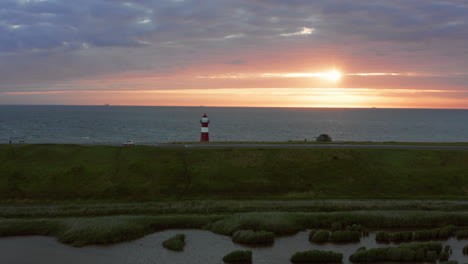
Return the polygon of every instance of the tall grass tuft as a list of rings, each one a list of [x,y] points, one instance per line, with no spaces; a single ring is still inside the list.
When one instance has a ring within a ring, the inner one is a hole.
[[[185,245],[185,235],[183,234],[178,234],[174,236],[164,241],[163,241],[162,245],[166,248],[175,251],[182,251]]]
[[[429,229],[423,230],[419,230],[414,233],[414,240],[428,240],[443,239],[447,239],[451,237],[455,234],[456,228],[455,226],[451,225],[450,226],[446,226],[441,228]]]
[[[359,224],[354,224],[346,226],[346,230],[352,231],[356,231],[361,233],[363,237],[365,237],[369,236],[369,230],[363,226]]]
[[[330,251],[310,250],[311,251],[296,252],[290,259],[292,263],[340,263],[342,262],[343,254],[341,253],[334,252]]]
[[[325,230],[319,230],[315,232],[314,231],[313,235],[309,235],[309,238],[310,242],[321,243],[328,242],[330,238],[330,232]]]
[[[464,255],[468,255],[468,245],[467,245],[463,247],[463,253]]]
[[[155,202],[120,204],[77,204],[59,205],[51,207],[3,207],[0,211],[0,217],[9,218],[29,218],[52,217],[89,217],[119,215],[150,215],[173,214],[211,214],[253,212],[330,212],[368,211],[396,210],[411,211],[434,211],[457,212],[468,211],[468,205],[460,204],[455,204],[448,202],[428,202],[415,201],[404,203],[395,203],[380,201],[371,201],[357,204],[352,202],[312,201],[306,204],[294,202],[260,201],[206,200],[204,201],[184,201],[162,202]],[[346,220],[346,230],[359,231],[363,232],[365,229],[360,225]],[[4,203],[14,205],[14,201],[4,201]],[[323,228],[330,227],[328,222]],[[33,200],[29,202],[39,202]],[[70,201],[65,201],[65,203],[70,203]]]
[[[395,232],[393,233],[382,231],[377,233],[376,237],[376,241],[381,242],[387,243],[391,242],[398,243],[412,241],[413,239],[413,232]]]
[[[244,244],[270,244],[274,242],[274,238],[275,236],[273,232],[265,231],[242,230],[239,230],[234,233],[232,237],[233,242]]]
[[[445,260],[447,253],[442,251],[442,244],[437,242],[426,242],[424,243],[402,244],[396,247],[379,248],[375,248],[366,250],[359,250],[350,256],[350,261],[355,262],[367,262],[390,261],[400,261],[404,262],[419,261],[434,261],[438,259]]]
[[[40,219],[0,219],[0,236],[33,235],[46,235],[55,236],[60,242],[76,246],[82,246],[94,244],[110,244],[135,239],[159,230],[175,228],[196,228],[200,229],[208,223],[218,220],[220,216],[177,215],[176,215],[168,216],[127,216],[84,218]]]
[[[444,251],[448,253],[448,254],[452,254],[452,249],[450,245],[446,245],[443,250]]]
[[[293,234],[303,229],[304,227],[298,224],[294,214],[280,213],[247,213],[243,214],[238,214],[232,215],[214,223],[208,228],[215,233],[231,236],[237,231],[242,230],[251,230],[258,231],[262,230],[272,232],[277,235],[284,235]]]
[[[379,231],[376,235],[376,241],[378,242],[389,243],[391,240],[391,233],[389,232],[383,231]]]
[[[332,222],[331,229],[332,231],[343,230],[344,228],[344,224],[341,222],[334,222],[333,224]]]
[[[457,231],[455,234],[457,239],[464,239],[468,238],[468,229],[464,229]]]
[[[252,263],[252,251],[248,251],[236,250],[238,251],[234,251],[228,254],[223,257],[223,261],[226,263]]]
[[[276,235],[284,235],[293,234],[299,231],[314,228],[329,228],[332,222],[341,221],[347,225],[358,224],[371,228],[417,228],[438,227],[451,224],[463,227],[468,221],[468,214],[464,212],[419,212],[397,211],[368,211],[365,212],[300,213],[245,213],[221,215],[217,214],[209,215],[193,215],[189,214],[175,215],[166,214],[153,216],[140,215],[132,216],[128,215],[118,216],[63,218],[54,217],[41,219],[37,218],[13,219],[0,218],[0,236],[31,235],[48,235],[56,237],[59,241],[76,246],[114,243],[135,239],[159,230],[175,228],[193,228],[210,230],[216,233],[232,236],[236,231],[242,230],[265,231],[272,232]],[[329,231],[321,231],[323,238],[317,241],[326,242],[329,238]],[[310,241],[318,234],[314,233]]]
[[[335,231],[331,232],[330,239],[331,242],[359,242],[361,237],[361,233],[357,231],[352,231],[345,230],[341,231]]]
[[[310,230],[308,238],[309,241],[312,241],[312,237],[314,236],[317,231],[318,230]]]
[[[439,255],[439,260],[442,261],[447,261],[449,259],[450,255],[448,252],[444,251],[442,251]]]

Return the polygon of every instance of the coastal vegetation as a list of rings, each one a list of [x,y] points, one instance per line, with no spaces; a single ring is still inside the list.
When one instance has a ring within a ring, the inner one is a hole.
[[[458,240],[459,239],[464,239],[468,238],[468,229],[464,229],[457,231],[455,234]]]
[[[362,233],[358,231],[346,230],[337,230],[329,232],[330,231],[322,230],[311,230],[309,234],[309,241],[312,242],[316,243],[335,242],[359,242],[363,234]]]
[[[309,250],[311,251],[296,252],[291,258],[291,262],[294,263],[341,263],[342,261],[343,255],[344,254],[331,251]]]
[[[183,234],[178,234],[174,236],[164,241],[163,241],[162,245],[166,248],[175,251],[182,251],[185,246],[185,235]]]
[[[270,244],[274,242],[275,235],[273,232],[265,231],[242,230],[241,230],[235,232],[232,236],[232,240],[237,243],[244,244]]]
[[[9,201],[0,211],[0,217],[13,218],[36,217],[67,217],[90,216],[125,215],[150,215],[173,214],[228,214],[248,212],[336,212],[359,211],[438,211],[445,212],[468,211],[468,203],[459,203],[455,201],[404,201],[372,200],[364,201],[342,200],[280,201],[268,200],[195,200],[167,201],[136,203],[123,203],[92,201],[87,200],[74,202],[70,201],[47,201],[51,204],[30,204],[31,200],[25,200],[21,202]],[[344,226],[345,230],[363,231],[361,225]],[[337,222],[332,224],[331,230],[343,230],[343,223]]]
[[[332,198],[371,199],[391,198],[396,199],[466,199],[468,192],[468,152],[461,150],[393,149],[324,149],[278,148],[162,148],[147,146],[136,146],[127,148],[112,146],[52,145],[39,144],[35,145],[0,145],[0,164],[0,200],[8,201],[50,202],[63,200],[76,201],[128,201],[218,199],[328,199]]]
[[[370,230],[411,230],[389,235],[389,241],[407,241],[405,234],[411,233],[413,240],[443,239],[448,236],[467,237],[468,204],[464,202],[411,200],[427,198],[447,199],[452,198],[466,199],[468,187],[468,152],[451,150],[334,149],[301,149],[231,148],[201,149],[136,146],[129,148],[105,146],[53,145],[0,145],[0,200],[3,206],[0,211],[0,237],[24,235],[43,235],[56,237],[58,241],[75,246],[116,243],[136,239],[160,230],[185,228],[202,229],[231,237],[234,242],[245,244],[273,243],[275,237],[294,234],[300,231],[311,230],[309,239],[313,242],[356,242]],[[184,239],[178,236],[165,241],[163,246],[176,250],[183,249]],[[371,201],[353,200],[363,198],[392,198],[393,200],[375,200]],[[449,251],[436,252],[438,259],[445,260]],[[425,258],[432,259],[435,252],[425,252]],[[331,198],[338,200],[318,200]]]
[[[394,233],[382,231],[378,232],[376,236],[376,240],[379,242],[387,242],[385,243],[394,242],[396,243],[409,241],[413,240],[413,232],[406,231],[404,232],[392,232]]]
[[[445,227],[432,229],[415,231],[414,236],[414,240],[427,240],[442,239],[446,239],[454,235],[456,231],[457,230],[455,226],[447,226]]]
[[[330,237],[330,232],[325,230],[317,230],[319,231],[312,230],[309,235],[309,241],[311,242],[320,243],[324,243],[329,241]]]
[[[331,232],[330,241],[333,242],[359,242],[362,235],[360,232],[356,231],[345,230],[341,230],[339,231],[335,231]]]
[[[148,234],[165,229],[184,228],[194,228],[201,229],[210,222],[222,219],[218,216],[179,215],[171,215],[167,216],[120,216],[104,217],[82,218],[15,219],[0,219],[0,237],[10,236],[37,235],[55,236],[60,242],[78,247],[93,244],[108,244],[131,240],[142,237]]]
[[[390,232],[382,231],[377,233],[376,238],[377,242],[386,243],[392,242],[397,243],[411,241],[415,240],[419,241],[426,240],[440,240],[447,239],[455,235],[457,230],[456,226],[450,225],[452,226],[447,226],[439,228],[420,230],[414,232],[410,231],[398,232]],[[460,234],[464,232],[461,230]]]
[[[468,222],[468,212],[421,212],[399,211],[372,211],[370,212],[293,213],[283,213],[277,212],[226,214],[216,214],[202,215],[198,214],[172,215],[109,216],[93,217],[16,218],[0,218],[0,237],[26,235],[44,235],[56,237],[60,242],[76,246],[81,246],[93,244],[108,244],[135,239],[154,232],[166,229],[177,229],[184,228],[203,229],[232,237],[236,232],[244,230],[261,230],[274,233],[275,236],[290,235],[302,230],[321,228],[329,228],[330,223],[342,221],[348,225],[357,224],[373,229],[384,228],[395,228],[418,229],[422,227],[430,228],[450,225],[463,226]]]
[[[367,262],[390,261],[410,262],[419,261],[423,261],[448,260],[448,253],[442,250],[442,244],[439,242],[424,242],[422,243],[418,243],[402,244],[396,247],[365,249],[362,248],[350,256],[350,261],[355,262]]]
[[[252,263],[252,251],[247,251],[237,250],[228,254],[223,257],[223,261],[226,263]]]

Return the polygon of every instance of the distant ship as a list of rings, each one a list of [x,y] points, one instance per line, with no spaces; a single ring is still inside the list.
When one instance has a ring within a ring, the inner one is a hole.
[[[107,104],[104,104],[105,107],[109,107],[111,105]]]

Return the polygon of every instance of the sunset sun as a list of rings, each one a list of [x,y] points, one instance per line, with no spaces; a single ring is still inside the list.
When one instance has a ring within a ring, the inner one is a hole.
[[[330,70],[332,71],[324,72],[322,76],[322,77],[327,80],[334,82],[335,82],[339,81],[342,77],[342,73],[340,71],[336,70]]]

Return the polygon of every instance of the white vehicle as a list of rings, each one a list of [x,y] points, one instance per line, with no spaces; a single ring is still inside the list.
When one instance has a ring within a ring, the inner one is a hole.
[[[126,147],[134,146],[134,141],[130,140],[129,140],[125,142],[124,145]]]

